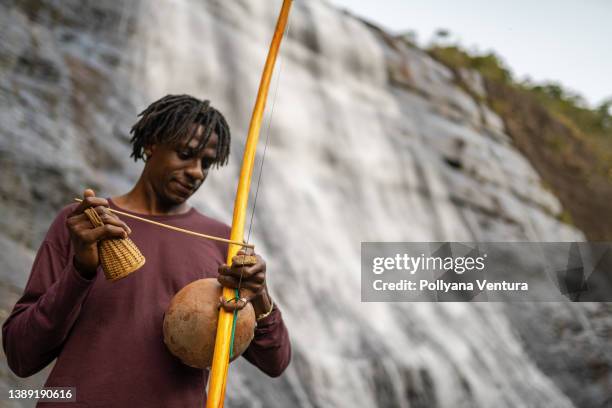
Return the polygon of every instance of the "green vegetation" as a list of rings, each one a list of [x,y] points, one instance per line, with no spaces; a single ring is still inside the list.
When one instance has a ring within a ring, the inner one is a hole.
[[[452,68],[469,68],[474,69],[481,73],[487,79],[497,81],[507,84],[511,84],[513,80],[512,75],[509,69],[505,67],[500,58],[493,53],[489,53],[480,55],[471,55],[457,45],[446,46],[434,45],[427,50],[434,58]]]
[[[510,70],[495,53],[470,53],[458,45],[446,45],[434,44],[427,50],[431,56],[455,71],[459,68],[467,68],[477,70],[486,81],[490,81],[510,87],[519,92],[527,94],[535,98],[555,117],[567,126],[575,130],[578,136],[592,146],[600,161],[599,171],[605,171],[608,177],[612,180],[612,96],[594,108],[589,107],[581,96],[565,89],[559,84],[550,82],[538,84],[527,81],[517,81],[513,76]],[[504,114],[505,104],[503,100],[488,100],[489,105],[500,114]],[[449,34],[437,35],[440,39],[447,38]],[[558,150],[562,150],[562,146],[554,146]]]
[[[588,134],[607,135],[612,137],[612,117],[610,114],[610,108],[612,105],[612,97],[601,104],[595,109],[588,108],[586,103],[580,95],[564,90],[561,85],[553,83],[548,83],[541,85],[537,85],[523,84],[523,87],[532,92],[539,100],[553,111],[571,119],[575,122],[582,131]]]

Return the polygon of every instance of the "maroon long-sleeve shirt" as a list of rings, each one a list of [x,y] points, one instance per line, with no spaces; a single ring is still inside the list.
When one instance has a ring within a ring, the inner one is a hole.
[[[136,220],[125,219],[132,231],[131,238],[147,259],[142,268],[125,278],[113,283],[106,281],[100,269],[93,280],[85,280],[72,265],[73,253],[65,220],[75,207],[71,205],[62,210],[51,226],[38,252],[24,293],[3,325],[3,345],[10,368],[18,375],[24,377],[34,374],[58,358],[45,387],[76,387],[76,402],[60,404],[45,403],[41,406],[100,407],[197,407],[203,404],[208,371],[189,367],[169,353],[163,341],[163,317],[174,294],[190,282],[202,278],[217,277],[219,264],[226,262],[227,244],[193,237]],[[258,322],[254,339],[243,356],[270,376],[279,376],[289,363],[291,350],[287,331],[280,312],[276,306],[271,314]],[[192,209],[185,214],[165,216],[150,216],[146,218],[212,235],[229,237],[229,227]],[[111,208],[117,208],[111,200]]]

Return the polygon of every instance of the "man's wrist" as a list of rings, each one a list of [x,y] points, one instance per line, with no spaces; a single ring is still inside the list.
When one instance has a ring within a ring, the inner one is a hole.
[[[273,302],[266,288],[264,288],[260,293],[251,300],[251,305],[252,303],[254,309],[256,318],[263,315],[269,314],[273,306]]]
[[[92,280],[95,276],[97,271],[97,268],[92,271],[90,271],[80,265],[75,255],[73,258],[73,265],[76,270],[80,276],[84,279],[88,280]]]

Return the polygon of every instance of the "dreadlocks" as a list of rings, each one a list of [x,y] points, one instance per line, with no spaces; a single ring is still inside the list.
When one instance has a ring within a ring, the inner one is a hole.
[[[154,102],[138,115],[140,119],[131,128],[130,134],[133,134],[131,141],[133,148],[131,155],[136,161],[144,158],[144,150],[147,146],[158,143],[171,144],[177,144],[183,142],[189,143],[196,134],[198,126],[192,126],[198,124],[203,126],[204,130],[203,136],[195,150],[199,151],[205,147],[213,131],[218,135],[219,141],[217,145],[216,157],[213,165],[217,167],[225,165],[228,161],[230,148],[230,129],[223,115],[211,105],[208,100],[200,100],[188,95],[168,95]]]

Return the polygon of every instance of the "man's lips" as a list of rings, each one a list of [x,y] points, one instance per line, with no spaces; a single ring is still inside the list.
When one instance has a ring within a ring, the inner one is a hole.
[[[184,183],[181,182],[177,180],[173,180],[180,189],[186,193],[190,194],[194,191],[196,186]]]

